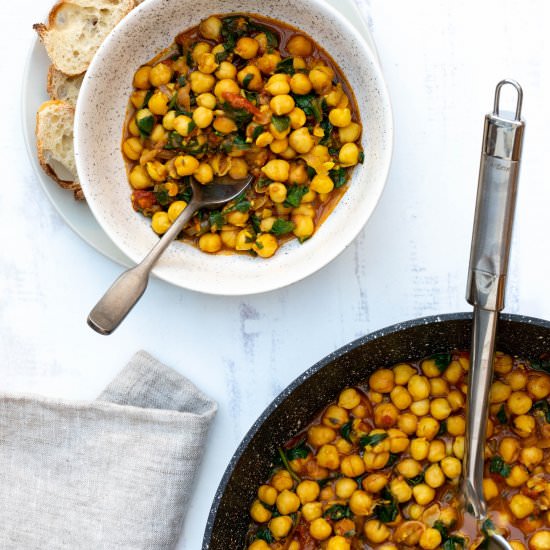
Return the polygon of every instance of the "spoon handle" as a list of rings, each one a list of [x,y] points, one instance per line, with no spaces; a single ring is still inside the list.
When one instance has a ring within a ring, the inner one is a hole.
[[[485,506],[482,490],[484,467],[484,454],[490,390],[492,381],[494,348],[498,314],[504,307],[504,295],[511,241],[524,123],[520,120],[522,96],[521,87],[515,81],[504,80],[496,86],[494,113],[486,116],[469,268],[467,298],[474,307],[471,356],[468,391],[463,486],[468,511],[481,520],[485,515]],[[504,84],[511,84],[517,91],[517,108],[514,119],[505,118],[499,111],[500,90]]]
[[[192,201],[172,224],[168,230],[138,265],[126,271],[119,276],[91,311],[87,320],[89,326],[99,333],[105,335],[111,334],[120,324],[139,300],[147,288],[149,277],[151,270],[159,258],[168,246],[178,235],[186,224],[192,217],[200,205]]]

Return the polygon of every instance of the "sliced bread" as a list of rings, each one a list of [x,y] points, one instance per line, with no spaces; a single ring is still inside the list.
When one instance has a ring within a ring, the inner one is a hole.
[[[73,137],[74,107],[66,101],[56,100],[49,100],[42,104],[37,114],[36,127],[36,132],[38,156],[41,165],[45,172],[51,177],[63,188],[74,191],[75,198],[84,199],[78,180],[74,155]]]
[[[34,28],[38,33],[52,62],[57,69],[69,76],[79,75],[86,71],[95,53],[106,37],[121,19],[135,7],[135,0],[61,0],[54,6],[50,12],[47,25],[35,23]]]
[[[56,69],[54,65],[51,65],[48,72],[47,85],[47,92],[51,99],[66,101],[75,107],[78,96],[84,75],[69,77],[57,69]]]

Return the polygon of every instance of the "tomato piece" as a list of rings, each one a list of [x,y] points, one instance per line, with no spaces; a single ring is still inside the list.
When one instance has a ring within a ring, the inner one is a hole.
[[[234,108],[239,109],[243,109],[254,115],[260,115],[261,111],[254,105],[250,101],[238,94],[233,92],[226,92],[228,91],[222,93],[222,97]]]

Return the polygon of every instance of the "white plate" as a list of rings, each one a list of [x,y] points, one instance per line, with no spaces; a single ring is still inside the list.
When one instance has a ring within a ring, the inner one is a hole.
[[[37,37],[33,42],[29,52],[25,69],[22,90],[22,117],[24,138],[29,156],[39,182],[54,207],[67,224],[86,242],[102,254],[121,265],[129,266],[134,264],[111,240],[96,220],[85,202],[74,200],[72,192],[62,189],[44,173],[37,160],[35,133],[36,112],[41,104],[49,98],[46,92],[46,84],[47,74],[50,63],[44,48]],[[353,0],[325,0],[348,19],[361,34],[376,56],[375,45],[367,26],[362,16]]]

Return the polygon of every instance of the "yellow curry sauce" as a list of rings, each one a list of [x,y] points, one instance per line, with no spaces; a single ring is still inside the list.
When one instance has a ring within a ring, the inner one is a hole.
[[[528,362],[502,353],[495,354],[495,374],[491,392],[483,492],[488,505],[489,519],[479,532],[473,519],[462,514],[459,482],[464,454],[465,408],[469,355],[463,351],[449,354],[438,354],[414,363],[403,363],[373,372],[366,387],[347,388],[303,431],[281,449],[270,478],[259,489],[250,509],[252,521],[245,546],[248,550],[349,550],[368,549],[391,550],[410,548],[454,550],[483,548],[486,543],[483,531],[495,527],[505,535],[515,550],[550,550],[550,362],[536,368]]]
[[[360,142],[362,130],[355,98],[342,72],[322,47],[302,32],[279,21],[248,14],[210,16],[197,26],[177,36],[174,45],[135,72],[122,147],[127,162],[133,209],[151,218],[152,229],[162,235],[186,206],[191,196],[190,175],[205,186],[221,175],[240,180],[250,174],[255,177],[251,189],[219,211],[199,211],[180,235],[182,239],[209,253],[241,252],[268,258],[287,240],[296,238],[303,242],[311,237],[345,192],[350,172],[364,157]]]

